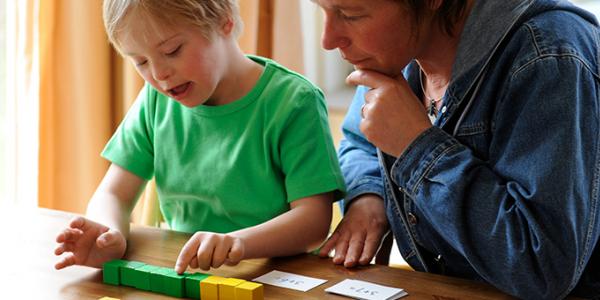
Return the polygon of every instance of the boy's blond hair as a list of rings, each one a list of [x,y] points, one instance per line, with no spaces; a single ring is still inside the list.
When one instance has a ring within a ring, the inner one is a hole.
[[[243,24],[239,12],[237,0],[104,0],[103,7],[103,16],[105,29],[111,43],[118,49],[120,44],[117,37],[123,21],[128,13],[134,11],[142,16],[149,17],[161,24],[187,24],[198,27],[206,38],[210,40],[213,33],[219,29],[227,18],[232,18],[234,25],[233,31],[234,37],[238,37],[242,30]]]

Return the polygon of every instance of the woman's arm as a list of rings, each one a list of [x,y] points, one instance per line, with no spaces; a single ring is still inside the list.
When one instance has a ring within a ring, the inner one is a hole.
[[[376,148],[365,138],[359,128],[361,119],[360,111],[364,101],[365,94],[369,89],[364,86],[358,86],[351,105],[346,115],[342,128],[344,138],[341,142],[338,154],[341,168],[347,188],[347,193],[343,203],[345,207],[344,217],[329,239],[322,247],[319,255],[326,258],[331,251],[335,249],[334,264],[342,264],[347,267],[352,267],[358,264],[364,265],[369,264],[375,255],[383,236],[389,230],[383,203],[383,186]]]

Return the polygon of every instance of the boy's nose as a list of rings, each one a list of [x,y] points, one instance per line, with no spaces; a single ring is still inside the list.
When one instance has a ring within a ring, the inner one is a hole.
[[[163,81],[169,78],[172,74],[172,68],[169,66],[165,64],[157,64],[153,66],[152,74],[153,76],[156,81]]]

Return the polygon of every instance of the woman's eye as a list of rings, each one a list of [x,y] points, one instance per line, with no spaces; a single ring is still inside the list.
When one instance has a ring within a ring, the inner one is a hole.
[[[138,67],[145,65],[147,61],[145,60],[143,61],[137,62],[134,64]]]
[[[361,18],[363,17],[359,16],[344,16],[344,19],[348,21],[355,21],[360,19]]]
[[[340,18],[346,21],[355,21],[360,19],[364,17],[361,15],[347,15],[342,12],[339,12],[339,16],[342,17]]]

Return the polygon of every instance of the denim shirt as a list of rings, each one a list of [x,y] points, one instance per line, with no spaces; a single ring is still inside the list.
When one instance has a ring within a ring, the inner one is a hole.
[[[599,33],[598,23],[592,15],[562,0],[504,0],[499,1],[476,1],[462,33],[450,83],[434,126],[424,132],[397,158],[384,154],[367,141],[359,130],[360,110],[367,87],[358,87],[343,126],[344,137],[339,150],[340,160],[348,188],[346,203],[364,193],[376,193],[384,199],[388,219],[402,255],[415,270],[438,273],[488,282],[506,293],[526,299],[553,299],[574,295],[600,298],[600,249],[597,245],[600,232],[599,207],[600,168]],[[419,86],[419,66],[413,62],[405,70],[405,76],[417,96],[422,96]]]

